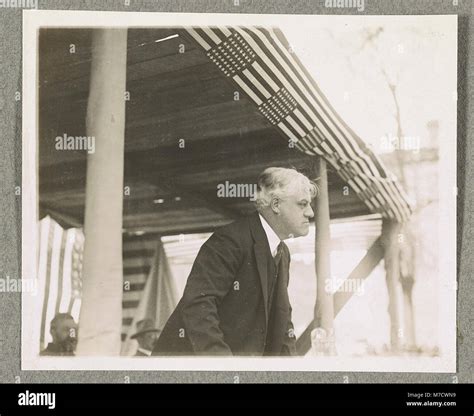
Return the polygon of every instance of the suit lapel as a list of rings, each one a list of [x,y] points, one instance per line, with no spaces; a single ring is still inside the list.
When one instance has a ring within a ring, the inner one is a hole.
[[[269,313],[268,308],[268,281],[267,258],[269,247],[266,235],[257,212],[249,217],[251,231],[254,241],[254,251],[256,259],[261,285],[264,303],[266,324],[268,324]]]
[[[273,305],[271,305],[271,315],[269,323],[268,332],[269,336],[267,344],[267,353],[270,355],[280,355],[285,341],[286,333],[288,329],[289,310],[290,308],[287,289],[289,276],[289,269],[290,255],[287,247],[285,244],[280,266],[283,271],[278,274],[278,278],[274,285],[276,285],[273,296]]]
[[[267,248],[264,244],[260,243],[255,243],[254,248],[261,285],[263,295],[266,323],[268,323],[268,313],[269,315],[268,306],[268,285],[267,262],[266,256],[267,252]]]

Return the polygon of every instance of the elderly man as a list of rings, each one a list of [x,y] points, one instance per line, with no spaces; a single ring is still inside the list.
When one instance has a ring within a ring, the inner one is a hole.
[[[202,355],[209,356],[222,355],[287,356],[296,354],[295,343],[288,292],[290,253],[283,240],[307,235],[309,231],[309,221],[314,214],[310,204],[316,193],[316,186],[306,177],[295,170],[273,167],[265,170],[258,179],[256,200],[257,212],[217,230],[202,246],[194,263],[181,300],[165,326],[154,348],[153,355]]]

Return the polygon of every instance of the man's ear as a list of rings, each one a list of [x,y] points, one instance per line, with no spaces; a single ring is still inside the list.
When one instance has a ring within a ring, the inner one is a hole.
[[[278,198],[274,197],[271,201],[270,206],[274,214],[279,215],[280,211],[280,201]]]

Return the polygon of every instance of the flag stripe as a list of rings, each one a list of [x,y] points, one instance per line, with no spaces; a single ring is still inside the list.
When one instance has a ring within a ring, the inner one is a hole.
[[[60,253],[63,230],[61,226],[55,222],[52,222],[52,233],[53,237],[51,245],[51,252],[49,274],[49,285],[48,296],[46,302],[45,329],[45,333],[44,335],[46,344],[51,341],[50,324],[55,315],[55,308],[58,291],[58,277]]]
[[[41,337],[40,342],[42,347],[45,348],[45,342],[46,336],[45,332],[46,328],[47,314],[48,307],[49,293],[51,277],[51,266],[52,248],[52,244],[54,229],[53,221],[49,221],[47,229],[44,231],[47,233],[46,242],[46,269],[44,287],[44,295],[42,308],[41,323]]]
[[[42,301],[40,306],[42,307],[41,313],[40,330],[40,349],[44,349],[44,321],[43,316],[45,316],[45,312],[44,310],[45,304],[44,300],[46,295],[45,288],[46,290],[46,285],[48,250],[49,244],[48,244],[50,224],[50,219],[51,218],[47,217],[40,222],[39,245],[38,272],[38,280],[39,296]]]
[[[67,232],[63,232],[62,235],[60,252],[59,265],[58,276],[57,289],[57,293],[55,310],[55,314],[59,313],[62,295],[63,287],[64,271],[65,253],[64,251],[68,236]]]
[[[71,280],[71,271],[72,273],[71,261],[72,251],[75,238],[76,229],[68,229],[66,235],[67,233],[67,241],[65,246],[63,270],[62,289],[59,308],[56,312],[68,310],[69,302],[72,295]]]

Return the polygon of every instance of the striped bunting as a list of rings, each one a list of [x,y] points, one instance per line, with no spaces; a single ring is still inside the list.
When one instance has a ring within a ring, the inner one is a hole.
[[[150,240],[143,238],[136,238],[132,240],[123,240],[123,271],[124,287],[122,302],[122,329],[121,334],[122,342],[124,342],[130,330],[146,285],[147,279],[150,273],[151,267],[155,253],[156,245],[156,240]]]
[[[137,294],[137,304],[133,310],[133,314],[129,315],[130,321],[127,326],[122,325],[122,341],[121,355],[134,355],[138,345],[136,340],[130,339],[137,329],[137,323],[143,319],[153,319],[157,328],[162,329],[171,315],[177,304],[179,298],[174,283],[174,281],[166,254],[162,243],[159,236],[157,240],[153,241],[154,254],[148,263],[149,270],[144,287]],[[130,247],[130,242],[126,245]]]
[[[231,27],[207,28],[186,28],[188,32],[223,73],[234,81],[237,86],[249,96],[263,116],[292,142],[297,149],[309,155],[324,157],[344,181],[348,183],[358,196],[368,207],[370,211],[400,222],[406,221],[411,214],[411,208],[407,197],[393,175],[387,171],[380,160],[337,114],[313,79],[294,55],[288,52],[288,43],[280,31],[258,28]]]
[[[41,318],[40,349],[43,350],[52,339],[50,333],[50,322],[57,313],[70,313],[78,323],[81,302],[82,262],[84,239],[82,230],[74,228],[65,230],[50,217],[46,216],[39,223],[38,287],[41,298]]]

